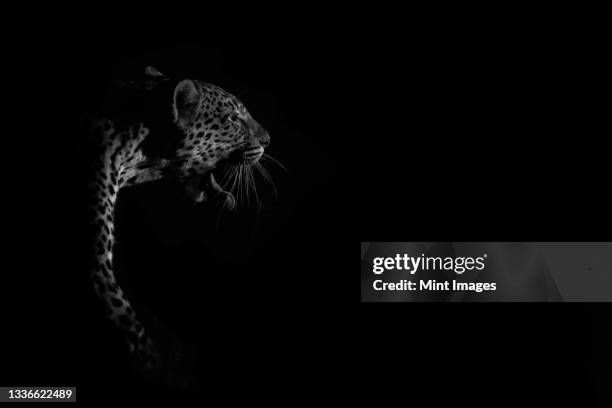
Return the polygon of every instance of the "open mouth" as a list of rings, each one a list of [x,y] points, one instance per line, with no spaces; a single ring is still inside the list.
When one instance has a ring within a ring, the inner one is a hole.
[[[202,202],[217,194],[220,190],[217,180],[221,180],[225,179],[228,171],[233,167],[227,163],[226,163],[214,169],[210,169],[206,174],[195,174],[188,177],[185,181],[185,192],[190,199],[195,202]]]

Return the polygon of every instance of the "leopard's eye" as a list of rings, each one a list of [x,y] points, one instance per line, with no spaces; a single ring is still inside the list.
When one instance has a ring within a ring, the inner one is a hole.
[[[239,120],[239,116],[236,114],[230,114],[229,116],[228,114],[228,119],[233,122],[237,122]]]

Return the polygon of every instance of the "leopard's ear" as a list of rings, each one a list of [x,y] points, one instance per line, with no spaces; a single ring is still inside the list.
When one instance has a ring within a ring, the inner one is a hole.
[[[174,119],[180,127],[188,127],[193,121],[199,101],[200,95],[194,81],[186,79],[178,83],[174,91],[173,104]]]
[[[147,66],[145,69],[145,73],[144,71],[145,76],[154,77],[165,77],[165,75],[163,74],[155,68],[151,66]]]

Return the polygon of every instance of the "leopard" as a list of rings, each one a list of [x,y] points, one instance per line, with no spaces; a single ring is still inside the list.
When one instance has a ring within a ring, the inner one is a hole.
[[[116,236],[115,213],[119,193],[134,186],[168,178],[175,180],[183,187],[187,197],[195,203],[217,200],[225,210],[236,209],[236,198],[216,180],[214,170],[230,164],[253,167],[261,159],[270,142],[270,135],[253,117],[237,97],[217,86],[194,79],[170,79],[152,66],[145,68],[143,81],[123,81],[118,87],[128,90],[126,100],[112,104],[89,118],[87,129],[92,154],[87,194],[91,257],[89,273],[95,294],[101,303],[106,315],[125,341],[128,353],[141,371],[149,373],[161,370],[165,363],[159,346],[146,329],[116,277],[114,261],[114,252]]]

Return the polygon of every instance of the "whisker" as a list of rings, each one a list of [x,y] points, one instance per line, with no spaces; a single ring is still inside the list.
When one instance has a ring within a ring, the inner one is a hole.
[[[244,176],[245,188],[245,192],[247,204],[248,206],[250,203],[250,185],[249,178],[248,173],[249,175],[249,169],[248,165],[244,165]]]
[[[244,166],[245,165],[241,164],[240,169],[240,187],[239,191],[240,193],[241,201],[243,201],[242,198],[247,194],[243,191],[245,190],[244,187],[245,180],[244,179]]]
[[[239,168],[238,166],[234,166],[233,169],[232,177],[233,181],[231,186],[230,191],[233,194],[237,195],[237,191],[235,194],[234,192],[236,187],[238,183],[238,178]]]
[[[221,184],[224,189],[226,189],[227,185],[227,183],[231,178],[232,173],[234,169],[232,166],[228,171],[226,171],[222,179]]]
[[[242,176],[241,178],[242,172],[242,165],[240,164],[238,165],[237,178],[237,202],[241,203],[241,193],[242,191],[241,184]]]
[[[269,155],[263,152],[262,157],[263,158],[270,160],[274,163],[276,164],[280,167],[285,171],[287,171],[286,167],[276,159]]]
[[[261,204],[260,199],[259,201],[259,196],[257,192],[257,188],[254,177],[253,172],[252,166],[250,166],[249,169],[249,178],[254,191],[257,208],[260,208]]]
[[[248,195],[250,196],[251,190],[252,192],[252,187],[250,178],[250,174],[251,170],[250,166],[246,166],[245,173],[246,182],[247,186]]]
[[[244,195],[247,206],[249,202],[249,193],[247,175],[247,169],[246,165],[243,165],[242,170],[243,168],[243,183]]]
[[[230,182],[232,181],[232,177],[234,169],[233,167],[230,167],[225,173],[220,184],[221,185],[223,189],[228,190],[230,189]]]
[[[269,183],[272,187],[274,192],[274,196],[278,199],[278,196],[275,184],[270,175],[263,165],[262,164],[258,162],[256,166],[257,169],[263,177],[265,181]]]

